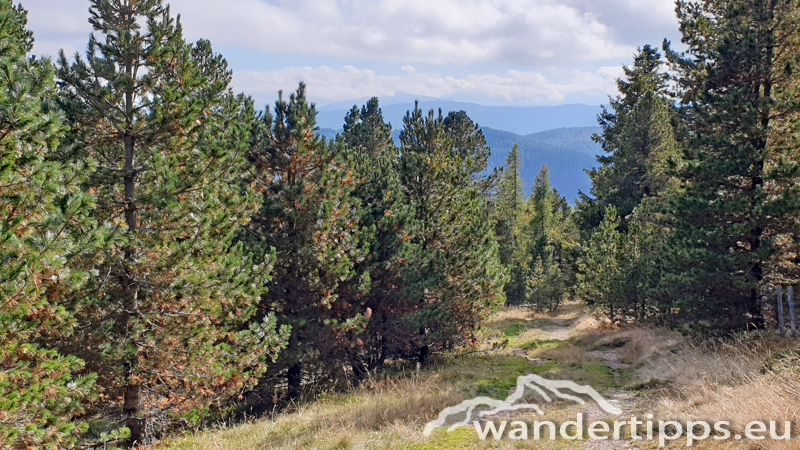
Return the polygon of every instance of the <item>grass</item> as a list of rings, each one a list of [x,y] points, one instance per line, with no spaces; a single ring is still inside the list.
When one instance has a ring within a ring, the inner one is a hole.
[[[562,347],[568,347],[569,345],[567,342],[559,340],[549,339],[542,340],[536,340],[528,341],[518,347],[523,349],[530,350],[536,350],[540,352],[554,349]]]
[[[441,409],[479,395],[505,399],[521,375],[533,373],[552,379],[567,379],[601,391],[624,388],[636,393],[626,410],[637,413],[658,412],[660,416],[690,420],[730,420],[736,428],[753,420],[800,420],[800,353],[795,342],[770,333],[742,334],[735,339],[697,344],[677,333],[644,327],[616,329],[615,325],[586,316],[581,305],[568,305],[561,311],[536,314],[525,308],[508,308],[484,325],[490,340],[505,340],[512,348],[462,356],[446,355],[436,358],[430,367],[370,381],[348,392],[330,394],[295,411],[233,427],[207,431],[163,442],[160,447],[183,449],[273,449],[368,450],[391,449],[415,450],[464,449],[568,449],[592,447],[569,441],[480,441],[472,428],[460,428],[451,433],[440,429],[427,439],[420,432],[425,423],[435,418]],[[763,440],[757,447],[731,441],[702,443],[701,449],[756,448],[783,450],[800,446]],[[570,402],[546,405],[548,420],[571,420],[581,407]],[[571,327],[568,340],[553,339],[548,327]],[[600,355],[611,354],[631,367],[612,369]],[[686,442],[671,444],[671,448],[682,447]],[[536,366],[528,358],[537,358]],[[648,444],[642,448],[656,448]]]
[[[533,368],[524,357],[498,353],[494,354],[441,358],[429,369],[405,376],[370,382],[352,392],[332,395],[302,407],[294,413],[280,415],[270,420],[262,420],[226,429],[205,431],[185,438],[166,441],[161,446],[178,449],[320,449],[400,449],[417,450],[452,449],[519,448],[516,442],[497,443],[480,441],[473,429],[466,428],[450,433],[438,432],[429,438],[424,438],[421,433],[422,426],[437,415],[441,409],[479,395],[505,399],[519,376],[529,373],[556,374],[559,370],[556,364]]]
[[[648,360],[640,370],[641,377],[656,385],[651,394],[650,407],[666,415],[698,420],[730,421],[736,430],[742,431],[747,423],[758,420],[771,420],[800,422],[800,379],[797,372],[799,366],[791,363],[787,364],[784,358],[797,348],[797,343],[773,333],[759,332],[739,335],[732,339],[695,344],[687,341],[667,354]],[[767,440],[759,444],[762,449],[782,449],[799,448],[796,441],[790,443]],[[770,367],[773,361],[782,361],[778,366]]]

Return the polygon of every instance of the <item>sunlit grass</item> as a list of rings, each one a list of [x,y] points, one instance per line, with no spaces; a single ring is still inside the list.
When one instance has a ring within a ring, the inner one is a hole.
[[[414,450],[553,449],[593,448],[590,442],[552,441],[480,441],[473,428],[460,428],[452,432],[438,430],[427,439],[421,429],[443,409],[479,395],[505,399],[515,387],[519,376],[534,373],[550,379],[564,379],[591,386],[601,392],[611,388],[626,388],[635,393],[636,403],[628,406],[642,413],[656,410],[665,416],[685,418],[731,419],[737,424],[770,416],[784,420],[798,420],[800,393],[793,352],[779,351],[796,347],[795,343],[767,334],[742,335],[737,341],[697,346],[678,333],[642,327],[615,329],[586,315],[579,305],[567,305],[568,311],[536,314],[525,308],[508,308],[488,322],[486,328],[502,336],[512,348],[489,350],[478,354],[438,356],[428,368],[370,380],[360,387],[344,393],[331,393],[292,412],[226,429],[212,430],[164,442],[160,446],[181,449],[276,449],[367,450],[390,449]],[[571,420],[582,408],[568,401],[545,405],[548,420]],[[594,355],[612,352],[632,367],[612,370],[605,361]],[[544,327],[562,328],[572,325],[568,341],[552,339]],[[748,447],[733,441],[705,442],[703,448],[723,449]],[[763,442],[764,449],[796,448],[773,442]],[[765,370],[770,364],[782,370],[774,373]],[[657,448],[653,442],[641,444],[641,448]],[[527,420],[522,412],[516,420]]]

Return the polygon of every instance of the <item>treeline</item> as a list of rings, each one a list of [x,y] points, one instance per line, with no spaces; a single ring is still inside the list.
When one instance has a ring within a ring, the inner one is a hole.
[[[649,322],[708,332],[765,328],[773,310],[765,301],[774,285],[795,285],[799,279],[797,255],[800,220],[800,4],[792,0],[710,0],[676,3],[685,52],[677,52],[665,40],[662,53],[650,46],[642,47],[618,84],[619,93],[598,118],[603,132],[594,138],[606,151],[598,159],[598,168],[589,171],[593,184],[591,195],[583,194],[571,210],[548,185],[546,167],[539,176],[530,198],[523,201],[518,186],[518,156],[512,151],[498,194],[501,255],[510,268],[511,282],[505,287],[509,301],[551,308],[570,296],[600,307],[611,320]]]
[[[494,178],[482,176],[490,152],[480,131],[464,113],[408,112],[398,146],[394,144],[376,99],[346,115],[344,132],[331,142],[316,135],[315,108],[306,98],[304,85],[266,111],[257,112],[251,99],[230,89],[232,73],[208,41],[186,42],[180,22],[160,0],[91,0],[90,21],[94,29],[85,55],[60,55],[56,62],[29,56],[33,42],[22,7],[0,0],[0,369],[0,447],[9,448],[100,446],[151,442],[171,430],[236,413],[257,413],[298,399],[311,390],[356,383],[390,361],[412,360],[424,365],[432,354],[472,343],[479,322],[504,302],[503,288],[507,279],[495,237],[490,194]]]

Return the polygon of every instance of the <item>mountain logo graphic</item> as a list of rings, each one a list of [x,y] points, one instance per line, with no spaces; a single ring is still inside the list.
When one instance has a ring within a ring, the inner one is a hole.
[[[463,402],[458,405],[446,408],[440,412],[437,419],[428,423],[425,427],[423,433],[426,437],[431,435],[434,430],[438,428],[448,427],[447,432],[452,431],[461,426],[468,426],[471,421],[479,417],[493,416],[503,412],[510,412],[524,410],[531,410],[541,415],[545,415],[540,405],[535,403],[528,403],[523,401],[527,392],[535,393],[547,403],[552,403],[555,398],[570,400],[583,405],[587,401],[577,395],[581,395],[591,398],[604,412],[617,416],[622,414],[622,410],[611,404],[591,387],[579,385],[571,381],[559,380],[549,380],[533,374],[518,377],[515,391],[504,400],[498,400],[488,397],[478,397]]]

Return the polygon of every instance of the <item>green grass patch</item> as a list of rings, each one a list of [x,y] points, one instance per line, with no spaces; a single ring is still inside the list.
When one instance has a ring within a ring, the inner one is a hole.
[[[568,324],[555,320],[544,318],[536,318],[534,319],[507,319],[488,323],[483,326],[489,329],[496,330],[504,334],[509,339],[516,337],[528,330],[541,329],[547,327],[557,326],[566,328]]]
[[[486,378],[477,381],[474,386],[476,396],[486,396],[498,399],[505,399],[509,394],[510,389],[517,386],[517,379],[527,373],[542,375],[556,368],[558,364],[550,363],[539,366],[532,366],[525,360],[524,365],[508,364],[501,368],[494,374]]]
[[[622,368],[614,370],[616,372],[620,374],[619,381],[615,384],[621,388],[630,386],[635,383],[639,382],[639,378],[637,376],[637,370],[634,368]]]
[[[588,385],[597,390],[601,390],[613,387],[616,387],[613,372],[607,365],[600,363],[550,363],[540,366],[543,370],[536,373],[548,379],[569,380],[581,385]]]
[[[549,339],[547,340],[536,340],[527,342],[519,346],[521,348],[527,350],[536,350],[543,351],[550,350],[562,347],[566,347],[569,345],[567,342],[560,340]]]
[[[474,428],[460,427],[450,432],[444,428],[435,430],[433,434],[423,443],[415,444],[399,447],[408,450],[460,450],[468,448],[472,448],[480,441]]]
[[[795,371],[800,370],[800,350],[785,350],[774,353],[771,358],[768,359],[765,364],[768,369],[775,372]]]
[[[508,338],[513,338],[521,332],[529,328],[529,323],[532,321],[521,319],[514,319],[512,320],[505,320],[489,327],[501,331]]]

